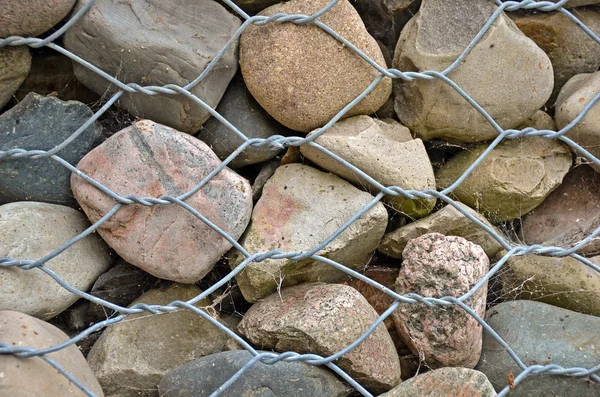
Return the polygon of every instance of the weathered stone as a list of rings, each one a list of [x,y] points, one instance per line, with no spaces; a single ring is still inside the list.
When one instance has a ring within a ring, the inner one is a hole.
[[[402,383],[392,390],[379,397],[415,397],[419,396],[436,397],[455,397],[459,396],[470,397],[495,397],[496,393],[492,385],[484,374],[475,370],[463,368],[453,368],[448,367],[437,369],[417,376]]]
[[[400,294],[416,293],[424,297],[433,297],[438,298],[448,296],[460,297],[469,291],[488,271],[489,261],[482,248],[460,237],[452,236],[447,237],[437,233],[430,233],[409,241],[403,253],[403,264],[396,281],[396,292]],[[482,326],[472,317],[460,307],[428,307],[423,304],[408,304],[401,304],[394,314],[394,321],[398,330],[411,350],[432,368],[451,366],[473,368],[478,362],[481,350]],[[464,302],[483,318],[485,311],[487,282],[473,296]]]
[[[554,90],[548,101],[548,106],[553,106],[560,90],[569,79],[575,75],[582,73],[591,73],[597,71],[600,66],[600,46],[582,29],[567,16],[559,12],[542,12],[534,14],[525,14],[509,13],[512,20],[523,33],[531,39],[547,54],[551,61],[554,73]],[[600,14],[597,10],[583,9],[576,12],[575,16],[584,24],[595,33],[600,34]]]
[[[0,0],[0,8],[2,11],[0,14],[0,37],[19,36],[37,36],[49,30],[61,21],[69,12],[77,0]]]
[[[253,305],[246,314],[237,329],[252,342],[262,348],[280,351],[294,351],[300,353],[314,353],[325,357],[337,353],[355,341],[374,323],[378,315],[361,294],[351,287],[335,284],[312,283],[283,289],[280,294],[276,293]],[[366,340],[334,362],[362,385],[376,394],[389,390],[400,382],[400,365],[394,345],[384,325],[380,324]]]
[[[567,145],[557,140],[552,140],[539,137],[527,137],[522,139],[506,140],[498,144],[494,149],[452,193],[458,200],[482,213],[488,218],[495,221],[503,221],[517,218],[529,212],[541,204],[548,195],[559,186],[572,164],[572,155]],[[436,173],[436,180],[440,190],[454,183],[479,157],[488,147],[487,143],[478,145],[457,155],[444,164]]]
[[[551,95],[553,84],[552,65],[547,55],[530,39],[525,36],[505,14],[501,13],[488,31],[455,70],[448,74],[449,78],[479,103],[502,128],[512,128],[522,123],[546,102]],[[450,2],[443,0],[423,0],[419,13],[403,29],[396,48],[393,66],[403,71],[437,70],[442,71],[454,62],[479,32],[498,7],[488,0],[459,0]],[[448,141],[469,142],[485,141],[497,136],[497,131],[476,109],[453,88],[441,79],[404,81],[399,79],[394,82],[395,106],[400,121],[424,140],[442,138]]]
[[[291,129],[308,132],[329,122],[340,110],[357,97],[381,74],[351,50],[314,24],[297,25],[290,23],[274,23],[264,26],[249,25],[240,38],[240,64],[245,83],[252,94],[265,110],[278,121]],[[319,19],[345,38],[381,66],[385,67],[385,60],[376,42],[367,32],[357,12],[347,0],[341,0]],[[372,114],[385,103],[391,92],[391,80],[385,77],[374,90],[348,112],[345,117],[363,114]],[[262,11],[260,15],[270,16],[277,13],[302,14],[313,14],[327,5],[330,0],[293,0],[272,6]]]
[[[68,138],[92,116],[93,112],[84,104],[73,101],[65,102],[53,97],[46,97],[31,93],[23,101],[0,116],[0,150],[10,150],[16,148],[31,150],[49,150],[59,145]],[[11,158],[3,161],[0,167],[0,204],[18,201],[37,201],[72,206],[77,204],[70,187],[71,170],[50,158],[33,159],[29,158]],[[94,122],[74,140],[56,154],[69,163],[74,165],[88,152],[101,137],[102,131],[100,124]]]
[[[0,357],[0,388],[2,396],[19,397],[50,396],[62,396],[83,397],[87,395],[49,364],[38,357],[26,358],[19,358],[3,353]],[[52,347],[68,341],[69,337],[57,328],[45,322],[16,311],[0,311],[0,341],[10,347],[27,347],[35,349],[42,349]],[[72,344],[46,356],[53,360],[67,372],[74,377],[98,397],[104,397],[103,392],[81,353],[76,346]]]
[[[266,183],[272,176],[276,170],[281,164],[280,160],[275,159],[270,161],[263,164],[252,185],[252,189],[253,201],[257,201],[261,197],[263,188]]]
[[[162,377],[170,370],[197,358],[237,347],[232,340],[215,326],[197,314],[186,309],[166,314],[152,315],[146,312],[129,316],[124,320],[107,328],[88,354],[88,361],[107,397],[158,396],[158,385]],[[175,285],[163,290],[151,290],[131,304],[143,303],[151,305],[166,305],[176,300],[187,301],[202,293],[196,286]],[[200,308],[212,305],[207,298],[194,305]]]
[[[595,96],[600,92],[600,72],[586,74],[580,74],[573,77],[563,86],[556,102],[556,107],[555,120],[558,128],[562,129],[575,119]],[[597,142],[600,138],[600,106],[593,106],[586,114],[566,135],[568,137],[581,146],[598,159],[600,159],[600,147]],[[600,173],[600,166],[588,159],[591,167]],[[585,157],[582,153],[578,153],[580,156]]]
[[[435,190],[435,180],[432,166],[422,141],[418,139],[413,139],[408,129],[394,120],[381,121],[367,116],[356,116],[338,122],[313,141],[339,156],[385,186],[398,186],[405,189],[418,190]],[[303,145],[299,148],[304,156],[319,166],[334,173],[356,185],[370,190],[372,194],[378,194],[378,189],[336,160],[312,146]],[[411,200],[401,196],[387,196],[383,198],[392,208],[410,217],[422,217],[430,212],[435,204],[436,199],[421,199]],[[320,130],[316,130],[307,135],[309,137]]]
[[[431,215],[406,225],[386,234],[383,238],[378,248],[378,251],[394,258],[401,258],[404,250],[408,242],[413,239],[428,233],[440,233],[447,236],[458,236],[463,238],[480,246],[485,252],[488,257],[493,257],[503,246],[486,231],[472,221],[464,215],[452,205],[448,205]],[[500,233],[487,219],[477,212],[462,203],[456,202],[462,209],[497,232]]]
[[[568,8],[572,8],[596,4],[600,4],[600,1],[596,0],[568,0],[564,6],[564,7]],[[555,3],[561,0],[550,0],[550,1]],[[578,10],[578,12],[580,11],[582,10]]]
[[[0,206],[0,257],[7,257],[19,260],[38,260],[53,252],[67,242],[87,229],[90,225],[85,216],[77,211],[67,207],[50,204],[33,202],[16,202]],[[43,319],[52,318],[73,304],[79,297],[65,289],[47,274],[37,269],[25,270],[14,267],[1,267],[0,272],[0,310],[16,310]],[[67,284],[79,290],[87,291],[101,274],[107,271],[110,265],[109,249],[96,234],[91,234],[78,242],[54,258],[48,261],[44,266],[56,273]]]
[[[232,0],[235,4],[239,6],[241,9],[250,14],[253,15],[268,7],[280,2],[280,0]]]
[[[531,116],[515,129],[521,130],[530,127],[534,128],[538,130],[545,130],[543,129],[552,130],[556,130],[556,125],[552,117],[545,112],[540,110],[538,110]]]
[[[223,117],[249,138],[267,138],[273,135],[283,135],[283,128],[270,117],[251,96],[242,79],[234,78],[227,89],[216,110]],[[202,140],[214,151],[221,160],[225,160],[233,152],[244,143],[243,139],[214,117],[211,117],[204,125],[197,137]],[[282,150],[278,148],[271,148],[267,146],[257,147],[249,146],[228,165],[232,168],[240,168],[244,166],[265,161],[274,157]]]
[[[522,239],[528,244],[543,244],[547,246],[555,246],[570,248],[588,236],[597,228],[600,223],[600,176],[589,167],[585,165],[581,165],[572,169],[565,177],[562,184],[548,196],[540,206],[523,218],[520,234]],[[589,255],[600,253],[600,240],[592,239],[588,244],[579,249],[578,253]]]
[[[25,79],[31,67],[31,56],[28,47],[24,46],[12,47],[0,48],[0,110],[9,101]]]
[[[323,368],[300,362],[289,362],[281,361],[272,365],[268,365],[258,362],[253,365],[237,380],[220,395],[224,397],[261,397],[265,396],[278,397],[296,397],[315,396],[342,397],[347,395],[349,390],[331,373]],[[159,385],[160,397],[184,397],[210,395],[233,376],[238,371],[251,360],[253,354],[244,350],[217,353],[192,361],[172,370],[163,377]]]
[[[97,0],[92,7],[66,34],[64,47],[125,83],[136,83],[144,86],[173,84],[184,86],[196,79],[239,28],[240,21],[214,0],[179,0],[175,1],[145,0],[133,0],[126,2],[118,0]],[[209,112],[185,95],[147,95],[136,93],[122,95],[118,104],[134,115],[155,121],[189,133],[195,133],[210,116]],[[210,107],[216,107],[237,69],[237,41],[230,48],[211,70],[190,92],[205,102]],[[74,71],[78,80],[100,95],[117,90],[104,77],[74,62]],[[90,0],[79,0],[77,9],[82,7]]]
[[[166,195],[178,196],[187,192],[220,164],[219,159],[203,142],[193,137],[170,128],[144,119],[112,136],[85,156],[78,164],[78,169],[121,196],[158,197]],[[173,204],[149,207],[138,205],[125,206],[98,228],[98,232],[111,247],[126,261],[160,278],[187,283],[193,283],[204,277],[224,253],[231,248],[231,244],[194,215],[182,207]],[[198,191],[185,200],[187,204],[198,211],[235,239],[239,238],[248,224],[252,208],[251,190],[248,181],[226,167]],[[90,219],[95,222],[114,207],[115,200],[101,192],[74,173],[71,182],[75,197]]]
[[[262,196],[256,204],[250,225],[239,242],[250,253],[265,252],[274,249],[285,251],[306,251],[312,249],[330,236],[373,199],[371,195],[361,191],[333,174],[327,174],[297,163],[279,167],[273,176],[265,185]],[[254,302],[276,291],[279,287],[314,281],[337,282],[346,274],[329,265],[312,259],[296,261],[288,259],[267,259],[260,262],[252,262],[236,277],[239,287],[247,301]],[[318,255],[331,259],[353,269],[359,269],[367,263],[383,235],[387,222],[387,213],[382,203],[377,203],[336,238],[319,251]],[[238,266],[245,257],[240,253],[231,251],[229,263],[231,267]]]
[[[521,300],[501,303],[487,310],[486,321],[492,328],[526,365],[540,365],[555,364],[565,367],[590,368],[600,363],[600,355],[598,331],[600,327],[600,318],[582,314],[559,308],[539,302]],[[545,374],[529,376],[510,391],[510,396],[523,397],[544,397],[563,396],[594,397],[600,394],[600,385],[585,378]],[[512,372],[515,378],[521,373],[521,369],[505,350],[488,332],[484,332],[482,357],[476,369],[484,373],[498,392],[508,386],[507,373]]]
[[[586,314],[600,316],[600,273],[574,258],[569,257],[559,258],[531,255],[512,256],[498,275],[502,286],[502,296],[506,299],[520,299],[540,301],[556,306]],[[588,259],[596,265],[600,267],[600,257],[596,257]],[[502,250],[495,259],[497,261],[507,252]]]

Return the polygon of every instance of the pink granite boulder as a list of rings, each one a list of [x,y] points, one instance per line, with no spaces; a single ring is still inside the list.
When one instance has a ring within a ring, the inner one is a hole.
[[[444,235],[437,233],[430,233],[409,241],[403,253],[403,263],[394,287],[399,294],[416,293],[424,297],[440,298],[447,296],[459,297],[465,294],[487,273],[490,261],[481,247],[461,237]],[[394,314],[394,321],[398,330],[411,350],[432,368],[447,367],[474,368],[480,358],[482,343],[482,326],[461,307],[428,307],[423,304],[407,304],[401,304]],[[487,283],[465,302],[482,318],[485,313]]]
[[[220,160],[202,141],[173,129],[147,120],[142,120],[118,132],[85,156],[78,164],[78,169],[123,197],[130,195],[156,198],[166,195],[178,196],[190,190],[220,164]],[[113,249],[128,262],[160,278],[186,283],[193,283],[204,277],[224,253],[231,249],[231,244],[190,212],[176,204],[149,206],[135,204],[125,206],[99,228],[98,232]],[[244,231],[249,221],[252,208],[251,188],[248,181],[226,167],[184,202],[189,205],[237,240]],[[91,221],[95,222],[107,213],[117,202],[75,174],[71,178],[72,190],[78,202]]]

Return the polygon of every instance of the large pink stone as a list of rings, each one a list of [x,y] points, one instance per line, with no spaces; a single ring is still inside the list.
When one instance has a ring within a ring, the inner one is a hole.
[[[78,164],[79,169],[121,196],[158,197],[165,195],[179,196],[192,188],[221,163],[206,144],[196,138],[148,120],[142,120],[117,133],[86,155]],[[231,248],[231,244],[190,212],[175,204],[148,207],[138,204],[123,207],[97,230],[112,248],[128,262],[160,278],[186,283],[193,283],[205,276],[224,253]],[[248,181],[226,167],[185,202],[232,236],[236,240],[242,235],[249,221],[252,209],[251,189]],[[73,173],[71,183],[73,192],[80,205],[92,222],[97,221],[115,205],[116,201]]]

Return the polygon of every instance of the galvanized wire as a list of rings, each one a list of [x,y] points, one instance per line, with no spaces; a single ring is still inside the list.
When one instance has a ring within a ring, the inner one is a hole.
[[[523,1],[496,1],[497,9],[457,59],[443,71],[404,72],[393,68],[385,68],[374,61],[318,18],[330,10],[340,0],[333,0],[322,9],[311,15],[277,13],[271,16],[249,16],[230,0],[222,1],[244,21],[240,27],[197,78],[182,87],[173,84],[142,86],[138,84],[122,82],[83,59],[58,45],[54,42],[79,20],[93,5],[96,0],[89,0],[66,24],[45,39],[14,36],[0,39],[0,47],[27,45],[33,48],[48,47],[64,55],[97,74],[116,86],[118,90],[94,115],[68,138],[50,150],[34,150],[17,148],[0,152],[0,162],[23,158],[33,161],[49,157],[115,200],[116,204],[108,213],[80,234],[42,258],[26,260],[0,257],[0,267],[17,267],[22,270],[43,272],[64,288],[79,297],[117,312],[115,317],[96,323],[64,343],[44,349],[11,346],[0,341],[0,353],[20,357],[40,357],[61,373],[88,396],[93,396],[92,392],[47,355],[77,343],[92,333],[123,320],[130,315],[145,312],[157,314],[183,309],[192,311],[214,325],[250,352],[255,357],[210,396],[218,396],[239,378],[254,364],[259,361],[267,365],[282,361],[299,361],[314,365],[325,365],[365,396],[372,396],[369,392],[333,362],[358,346],[391,314],[402,304],[421,304],[429,306],[458,306],[471,316],[505,349],[522,371],[514,380],[515,388],[528,376],[542,373],[575,377],[586,377],[595,382],[600,382],[600,363],[590,368],[565,368],[555,364],[541,365],[526,365],[509,345],[465,302],[484,286],[506,263],[511,256],[533,254],[557,257],[571,256],[600,274],[600,267],[576,253],[600,234],[600,225],[588,236],[571,248],[536,245],[516,245],[468,212],[449,196],[487,157],[503,140],[534,136],[563,141],[576,153],[600,167],[600,160],[565,135],[581,120],[600,98],[600,92],[590,101],[573,121],[559,131],[539,130],[530,127],[520,130],[502,129],[484,109],[448,76],[460,64],[486,33],[501,13],[520,10],[557,11],[568,17],[600,45],[600,38],[568,10],[562,7],[568,0],[556,2],[527,0]],[[380,73],[364,91],[341,110],[326,124],[309,137],[275,135],[265,139],[248,137],[190,90],[205,78],[229,49],[236,44],[242,32],[251,25],[263,26],[269,24],[287,22],[299,25],[312,24],[319,27],[358,55]],[[344,165],[377,189],[379,193],[367,204],[329,237],[311,249],[304,252],[288,252],[277,250],[254,253],[249,252],[227,233],[185,202],[248,147],[264,147],[285,148],[305,144],[311,146]],[[408,81],[440,79],[450,86],[476,109],[496,129],[498,136],[452,185],[440,191],[404,189],[400,186],[384,186],[366,173],[313,141],[332,126],[376,87],[384,77]],[[45,265],[49,261],[94,231],[113,216],[121,207],[133,204],[148,206],[161,205],[177,205],[188,211],[211,228],[245,256],[245,260],[224,277],[193,299],[186,301],[174,301],[167,305],[136,304],[128,308],[117,305],[72,287]],[[299,260],[308,258],[326,264],[362,281],[392,297],[394,302],[359,338],[343,349],[327,357],[313,354],[258,352],[246,341],[206,312],[194,305],[227,284],[251,263],[261,262],[269,258]],[[182,94],[205,109],[245,142],[191,189],[178,197],[167,195],[158,198],[120,195],[83,173],[63,159],[58,154],[107,111],[125,93],[139,93],[147,95],[167,95]],[[317,254],[382,199],[384,195],[442,200],[487,232],[507,250],[506,254],[490,268],[489,272],[466,293],[459,297],[427,297],[414,293],[401,295],[352,269]],[[498,395],[505,396],[511,390],[508,384]]]

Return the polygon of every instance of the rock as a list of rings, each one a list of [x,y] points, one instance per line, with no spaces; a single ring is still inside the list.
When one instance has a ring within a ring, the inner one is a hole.
[[[447,237],[437,233],[430,233],[409,241],[403,253],[403,264],[396,281],[396,292],[400,294],[416,293],[424,297],[433,297],[438,298],[448,296],[460,297],[466,293],[488,272],[489,260],[482,248],[460,237],[452,236]],[[393,316],[396,327],[411,350],[431,368],[450,366],[473,368],[479,360],[481,349],[482,326],[459,306],[449,307],[434,306],[429,308],[423,304],[401,304]],[[465,303],[483,318],[485,312],[487,283],[471,297]]]
[[[23,46],[13,47],[0,48],[0,110],[9,101],[25,79],[31,67],[31,56],[28,47]]]
[[[152,315],[146,312],[129,316],[124,320],[107,328],[88,354],[88,362],[101,385],[107,397],[150,396],[158,396],[158,385],[162,377],[170,370],[197,358],[226,350],[234,346],[231,339],[223,332],[197,314],[186,309],[166,314]],[[203,292],[195,286],[174,285],[164,290],[151,290],[138,299],[132,304],[143,303],[157,305],[167,305],[175,300],[188,301]],[[212,305],[207,298],[195,304],[200,308]]]
[[[3,11],[0,17],[0,37],[19,36],[37,36],[47,31],[56,25],[69,13],[76,1],[76,0],[0,0],[0,7]]]
[[[35,54],[32,58],[31,68],[29,73],[14,95],[15,99],[19,102],[23,100],[31,91],[44,96],[54,96],[59,99],[64,101],[75,100],[90,105],[100,102],[100,97],[95,93],[76,80],[73,70],[73,65],[71,59],[66,56],[59,53],[44,53],[40,54]]]
[[[312,249],[330,236],[374,198],[370,194],[362,192],[333,174],[327,174],[302,164],[291,164],[279,167],[264,187],[262,196],[256,204],[250,225],[239,242],[250,253],[266,252],[275,249],[286,251],[306,251]],[[247,301],[254,302],[275,292],[278,288],[312,281],[337,282],[346,274],[328,265],[312,259],[293,261],[289,259],[267,259],[261,262],[252,262],[236,277],[239,287]],[[382,203],[378,203],[317,254],[358,270],[368,263],[384,232],[387,222],[387,213]],[[232,268],[240,264],[245,257],[241,253],[232,251],[229,255],[229,263]]]
[[[381,121],[367,116],[356,116],[338,122],[313,141],[336,154],[361,170],[385,186],[398,186],[405,189],[418,190],[435,190],[435,180],[432,166],[422,141],[418,139],[412,139],[409,130],[394,120]],[[373,195],[380,191],[348,168],[318,149],[307,145],[303,145],[299,148],[304,156],[319,166],[334,173],[356,185],[370,190]],[[436,199],[424,199],[410,200],[400,196],[385,196],[383,200],[396,210],[410,217],[422,217],[430,212],[435,204]],[[309,137],[320,130],[315,130],[308,135]]]
[[[3,353],[0,357],[0,387],[2,391],[2,395],[14,397],[53,396],[63,396],[84,397],[86,394],[46,362],[39,358],[19,358]],[[69,337],[57,328],[45,322],[16,311],[2,310],[0,314],[0,341],[9,346],[43,349],[58,345],[68,341]],[[47,357],[52,359],[67,372],[74,377],[98,397],[104,397],[103,392],[81,353],[76,346],[73,344],[52,353],[48,353]]]
[[[556,125],[551,117],[545,111],[538,110],[524,122],[515,129],[521,130],[530,127],[534,128],[538,130],[545,130],[543,129],[552,130],[556,130]]]
[[[600,46],[583,30],[568,17],[560,12],[543,12],[534,14],[527,14],[509,13],[510,17],[520,30],[537,44],[548,56],[551,60],[554,72],[554,90],[548,102],[548,106],[553,106],[560,90],[569,79],[575,75],[582,73],[591,73],[597,71],[600,66]],[[579,20],[594,32],[600,33],[600,13],[594,10],[583,9],[577,11],[575,15]]]
[[[542,204],[529,214],[523,218],[520,232],[522,240],[529,245],[538,244],[570,248],[591,234],[600,225],[600,180],[597,175],[591,168],[585,165],[581,165],[572,169],[565,177],[562,184],[546,198]],[[600,253],[600,240],[592,239],[590,243],[581,248],[578,253],[589,255]]]
[[[600,4],[600,1],[596,0],[568,0],[564,7],[568,8],[572,8],[596,4]],[[550,1],[555,3],[561,0],[550,0]],[[581,10],[577,10],[578,14]]]
[[[124,83],[136,83],[144,86],[173,84],[184,86],[197,78],[240,27],[240,21],[214,0],[180,0],[173,2],[134,0],[126,2],[115,0],[97,0],[92,7],[65,35],[65,47]],[[184,95],[158,95],[152,96],[137,93],[123,95],[119,101],[119,105],[137,117],[147,118],[185,132],[195,133],[210,116],[208,111]],[[236,71],[238,59],[236,41],[214,67],[190,92],[202,100],[209,106],[215,108]],[[104,77],[74,62],[74,71],[77,79],[98,94],[112,93],[116,90]],[[82,7],[90,0],[80,0],[77,7]]]
[[[453,368],[448,367],[437,369],[417,376],[402,383],[392,390],[379,397],[414,397],[418,396],[439,397],[454,397],[458,396],[473,397],[492,397],[496,396],[496,392],[487,378],[483,373],[475,370],[463,368]]]
[[[251,15],[253,15],[270,6],[278,3],[280,0],[231,0],[243,10]]]
[[[483,229],[465,216],[458,210],[451,205],[446,205],[444,208],[431,215],[406,225],[386,234],[383,238],[378,248],[378,251],[388,256],[395,258],[402,258],[402,254],[408,242],[413,239],[429,233],[440,233],[447,236],[459,236],[480,246],[485,252],[488,257],[494,256],[503,246]],[[460,207],[498,233],[501,233],[491,225],[482,215],[463,204],[456,202]]]
[[[340,110],[357,97],[381,74],[351,50],[314,24],[298,25],[290,23],[274,23],[262,27],[251,25],[245,30],[240,39],[240,65],[245,82],[249,90],[264,109],[280,123],[294,130],[308,132],[329,122]],[[319,19],[353,44],[381,66],[386,67],[383,55],[376,42],[367,32],[357,12],[347,0],[341,0]],[[347,113],[345,117],[363,114],[372,114],[385,103],[391,92],[391,80],[385,77],[373,91]],[[262,11],[259,15],[270,16],[278,13],[301,14],[311,15],[327,5],[330,0],[293,0],[272,6]]]
[[[325,396],[340,397],[348,395],[348,390],[334,375],[323,368],[300,362],[287,362],[281,361],[272,365],[268,365],[258,362],[249,368],[245,373],[220,395],[224,397],[259,397],[264,396],[285,397]],[[243,350],[237,350],[212,354],[190,362],[172,370],[163,377],[159,385],[160,396],[169,397],[184,397],[210,395],[253,358],[250,352]]]
[[[0,256],[20,260],[38,260],[53,252],[89,227],[89,223],[83,214],[71,208],[51,204],[32,202],[17,202],[0,206]],[[14,310],[46,320],[55,316],[77,301],[78,296],[67,291],[52,278],[40,270],[24,270],[13,267],[0,267],[0,310]],[[107,271],[110,265],[108,248],[96,234],[91,234],[78,242],[44,265],[55,273],[65,282],[76,289],[87,291],[101,274]]]
[[[556,364],[564,367],[590,368],[600,363],[600,351],[598,347],[598,330],[600,326],[600,318],[582,314],[559,308],[539,302],[529,301],[509,301],[495,306],[487,311],[486,321],[511,348],[526,365],[539,365]],[[585,378],[576,378],[565,375],[529,375],[509,393],[518,397],[536,397],[567,396],[590,397],[597,396],[600,392],[600,385]],[[498,392],[507,386],[507,374],[509,370],[517,377],[522,371],[517,364],[489,333],[484,332],[482,359],[475,368],[485,374]]]
[[[493,25],[461,63],[448,77],[472,97],[504,129],[515,127],[523,122],[544,104],[551,95],[553,84],[553,74],[552,65],[547,55],[530,39],[525,36],[505,14],[501,13]],[[404,27],[396,48],[393,66],[403,71],[443,70],[452,64],[475,37],[497,8],[494,3],[486,0],[462,0],[449,2],[444,0],[423,0],[419,13]],[[405,81],[399,79],[394,82],[396,112],[401,122],[424,140],[435,138],[456,142],[477,142],[495,138],[498,133],[488,121],[452,87],[440,79]]]
[[[274,349],[281,352],[291,351],[317,354],[326,357],[336,353],[351,344],[365,332],[379,316],[359,292],[348,286],[336,284],[313,283],[288,288],[271,295],[252,306],[241,321],[238,330],[253,343],[263,349]],[[379,325],[369,337],[354,349],[335,361],[337,365],[365,387],[374,393],[380,393],[390,389],[400,382],[400,364],[392,341],[384,325]]]
[[[234,78],[227,89],[216,111],[234,126],[249,138],[267,138],[273,135],[283,135],[282,129],[258,104],[251,96],[242,80]],[[204,125],[197,138],[203,140],[215,153],[223,161],[245,142],[216,118],[211,117]],[[249,146],[228,165],[232,168],[240,168],[247,165],[258,163],[271,159],[281,152],[280,148],[273,149],[266,146],[260,147],[253,147]]]
[[[522,139],[506,140],[497,145],[494,149],[484,160],[452,193],[458,200],[482,213],[489,219],[497,222],[515,219],[531,211],[541,204],[550,193],[559,186],[572,164],[572,155],[567,145],[557,140],[552,140],[539,137],[527,137]],[[456,181],[478,158],[488,147],[487,142],[460,153],[441,166],[436,175],[438,189],[446,188]]]
[[[502,294],[503,298],[534,300],[582,313],[600,316],[600,274],[585,264],[571,257],[557,258],[534,255],[526,255],[524,256],[512,256],[506,265],[498,274],[502,287]],[[600,266],[600,256],[589,258],[595,265]],[[507,251],[502,251],[497,256],[495,261],[499,260]]]
[[[597,94],[600,89],[600,72],[588,74],[580,74],[573,77],[563,86],[556,102],[556,107],[555,120],[558,128],[562,129],[577,117],[585,107]],[[597,158],[600,159],[600,148],[597,143],[600,136],[600,128],[598,127],[600,120],[600,107],[594,105],[586,114],[581,121],[574,126],[566,135],[568,137],[588,151]],[[600,173],[600,167],[589,160],[590,166]]]
[[[272,176],[281,164],[280,160],[275,159],[270,161],[263,164],[252,185],[252,189],[253,201],[256,202],[261,197],[263,188],[266,183]]]
[[[78,169],[121,196],[134,195],[141,197],[179,196],[189,191],[220,163],[216,155],[200,140],[149,120],[142,120],[112,136],[85,156],[78,164]],[[123,259],[157,277],[184,283],[194,283],[204,277],[224,253],[231,247],[230,243],[184,208],[173,204],[148,207],[137,205],[125,206],[99,228],[98,232],[104,239]],[[251,188],[248,182],[233,171],[225,168],[196,193],[186,199],[186,203],[214,222],[235,239],[239,238],[248,224],[252,208]],[[72,189],[77,200],[90,219],[95,222],[115,206],[115,201],[74,174],[71,179]]]
[[[0,150],[9,150],[16,148],[31,150],[50,150],[62,143],[92,116],[93,112],[84,104],[73,101],[65,102],[53,97],[46,97],[31,93],[23,101],[0,116]],[[70,170],[61,164],[50,158],[35,159],[14,157],[3,161],[0,170],[0,204],[18,201],[37,201],[70,206],[76,206],[77,204],[70,187]],[[99,123],[94,123],[80,134],[75,140],[56,154],[74,166],[82,157],[93,148],[102,135],[102,128]]]

